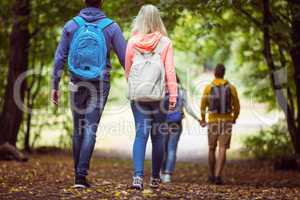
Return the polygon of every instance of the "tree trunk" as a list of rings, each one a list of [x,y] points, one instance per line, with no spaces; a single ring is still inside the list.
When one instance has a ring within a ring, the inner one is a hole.
[[[277,102],[283,111],[286,117],[288,129],[290,134],[294,149],[297,154],[300,154],[300,142],[299,123],[297,123],[297,119],[295,119],[293,102],[288,102],[287,98],[290,93],[286,92],[285,94],[282,87],[276,83],[276,80],[279,80],[274,61],[271,48],[271,38],[270,34],[271,18],[269,0],[263,0],[263,23],[264,45],[264,55],[270,72],[271,84],[276,96]],[[295,71],[295,83],[298,91],[300,86],[299,82],[300,72],[299,67],[300,61],[298,64],[298,76]],[[299,54],[299,41],[298,44],[298,49],[295,50],[298,61],[300,60]],[[299,97],[298,95],[297,99],[297,103],[298,115],[299,115]],[[300,38],[299,32],[297,32],[297,37]],[[296,64],[294,61],[294,67],[297,68]],[[293,41],[296,45],[295,41]],[[293,0],[296,1],[300,0]],[[299,94],[300,94],[300,89]],[[299,116],[298,118],[299,121]]]
[[[10,37],[10,48],[9,67],[7,79],[7,84],[5,90],[4,102],[2,112],[0,118],[0,145],[7,142],[13,146],[16,146],[17,137],[22,120],[23,112],[17,105],[14,96],[14,88],[16,81],[20,75],[26,71],[28,67],[29,51],[29,39],[30,41],[29,27],[30,7],[29,0],[15,0],[13,4],[13,24],[12,31]],[[24,101],[24,95],[26,88],[26,83],[27,82],[23,81],[20,87],[19,95],[21,103]]]
[[[293,62],[294,70],[294,77],[296,89],[296,94],[297,98],[296,103],[297,101],[297,118],[296,137],[298,141],[298,149],[300,149],[300,0],[290,0],[291,4],[292,24],[292,37],[293,45],[291,50],[291,54]]]
[[[28,156],[24,154],[17,150],[15,146],[12,146],[12,145],[8,143],[3,143],[5,144],[0,145],[0,159],[3,160],[16,160],[21,162],[25,162],[28,161]]]

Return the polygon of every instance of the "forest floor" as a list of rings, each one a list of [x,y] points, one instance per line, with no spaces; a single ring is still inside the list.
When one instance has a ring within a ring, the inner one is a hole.
[[[122,160],[103,158],[93,158],[89,178],[94,187],[84,190],[76,190],[72,188],[73,180],[73,165],[71,155],[65,154],[50,155],[32,155],[27,163],[20,163],[12,161],[0,161],[0,200],[8,199],[17,200],[22,199],[27,200],[44,199],[42,200],[63,199],[167,199],[294,199],[300,199],[300,173],[291,171],[274,171],[270,162],[244,161],[230,161],[226,167],[225,172],[225,185],[219,186],[211,185],[206,182],[207,176],[207,167],[205,163],[178,163],[175,176],[172,184],[163,184],[159,190],[151,190],[148,185],[150,162],[146,162],[146,176],[145,189],[143,192],[135,191],[130,189],[132,169],[130,160]]]

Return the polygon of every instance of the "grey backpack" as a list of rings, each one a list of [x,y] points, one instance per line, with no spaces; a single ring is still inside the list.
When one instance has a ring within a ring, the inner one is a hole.
[[[130,100],[150,102],[151,101],[158,101],[162,100],[165,96],[165,69],[164,64],[161,58],[161,54],[164,42],[164,38],[161,39],[157,46],[153,52],[143,53],[136,49],[134,58],[132,66],[129,74],[128,81],[129,87],[128,96]]]
[[[212,83],[212,85],[209,97],[209,109],[210,113],[221,114],[226,114],[231,113],[232,110],[231,105],[231,100],[232,96],[231,91],[230,84],[228,83],[224,85],[216,85]]]

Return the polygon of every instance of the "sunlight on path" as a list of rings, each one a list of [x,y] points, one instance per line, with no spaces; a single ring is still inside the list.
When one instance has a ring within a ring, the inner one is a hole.
[[[97,150],[101,150],[101,152],[107,156],[111,154],[114,156],[120,156],[126,158],[131,156],[131,153],[133,144],[135,131],[134,130],[134,123],[132,113],[128,104],[121,109],[116,107],[108,107],[105,111],[99,127],[96,148]],[[235,150],[241,148],[240,138],[241,138],[246,134],[252,134],[256,132],[262,127],[266,127],[276,122],[277,118],[274,113],[266,114],[263,106],[259,105],[255,105],[251,108],[249,103],[245,101],[242,101],[242,108],[241,115],[233,131],[232,146],[231,150]],[[207,128],[201,128],[198,123],[192,117],[187,117],[184,121],[184,130],[179,143],[178,152],[178,159],[182,161],[195,160],[207,155]],[[149,141],[147,148],[147,158],[150,158],[151,152],[151,141]],[[265,113],[262,115],[257,113]]]
[[[125,98],[122,99],[123,105],[117,105],[114,103],[109,102],[104,112],[98,131],[97,143],[96,146],[97,150],[101,150],[100,153],[106,156],[113,155],[123,157],[130,157],[131,155],[135,132],[133,118],[129,103]],[[274,112],[268,113],[265,105],[256,103],[249,98],[245,98],[240,93],[241,109],[241,113],[236,125],[234,127],[231,148],[231,152],[243,148],[241,141],[246,135],[257,134],[260,129],[264,127],[268,127],[277,122],[282,115],[278,112]],[[178,160],[185,161],[198,160],[206,155],[208,150],[207,145],[207,129],[200,127],[197,121],[188,116],[183,121],[184,130],[179,143],[178,150]],[[199,86],[195,90],[195,94],[189,94],[190,98],[189,101],[195,111],[199,113],[199,101],[204,86],[212,80],[212,74],[203,73],[197,80],[186,80],[191,84]],[[114,86],[119,88],[112,88],[111,95],[120,97],[120,91],[126,91],[126,83],[124,80]],[[147,158],[150,158],[151,152],[151,143],[149,140],[147,148]],[[239,81],[239,76],[236,80],[232,79],[231,82],[234,83],[240,91],[243,87],[238,85]]]

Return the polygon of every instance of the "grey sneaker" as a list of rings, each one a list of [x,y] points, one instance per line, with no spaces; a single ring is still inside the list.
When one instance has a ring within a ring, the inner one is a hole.
[[[161,181],[164,183],[170,183],[172,178],[172,175],[170,174],[163,174],[165,175],[161,176]]]
[[[154,189],[159,188],[161,181],[161,179],[159,178],[155,178],[151,177],[150,180],[150,187]]]
[[[143,179],[141,177],[135,176],[137,177],[133,177],[132,189],[141,190],[143,190]]]

